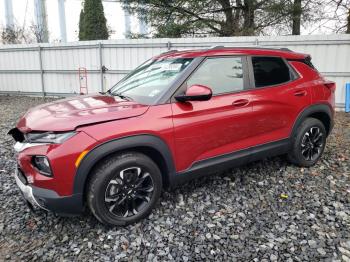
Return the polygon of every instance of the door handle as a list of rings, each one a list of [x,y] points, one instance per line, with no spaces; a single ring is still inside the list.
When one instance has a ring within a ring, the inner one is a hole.
[[[299,96],[297,97],[306,96],[307,92],[308,91],[303,90],[299,90],[294,92],[294,96]]]
[[[247,105],[249,102],[249,100],[245,99],[240,99],[235,101],[231,104],[234,106],[241,107]]]

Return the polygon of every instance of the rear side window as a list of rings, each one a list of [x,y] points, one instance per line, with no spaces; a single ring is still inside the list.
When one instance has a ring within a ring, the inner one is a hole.
[[[255,84],[256,87],[262,87],[276,85],[284,83],[292,80],[292,74],[289,68],[286,64],[281,58],[277,57],[252,57],[253,70],[254,74]]]

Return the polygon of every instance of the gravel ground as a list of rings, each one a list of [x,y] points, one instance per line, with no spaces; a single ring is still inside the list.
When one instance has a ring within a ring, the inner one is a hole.
[[[135,225],[124,228],[107,228],[100,224],[89,214],[81,217],[63,218],[43,211],[33,214],[25,206],[12,176],[15,164],[12,151],[12,141],[5,133],[14,126],[20,114],[30,107],[48,101],[40,98],[8,97],[0,97],[0,260],[82,260],[161,261],[168,260],[185,261],[222,260],[239,261],[275,261],[336,260],[350,261],[350,114],[337,113],[335,129],[330,137],[322,160],[314,167],[307,169],[299,168],[286,163],[283,158],[279,157],[258,162],[204,179],[194,181],[174,191],[163,193],[160,203],[149,218]]]

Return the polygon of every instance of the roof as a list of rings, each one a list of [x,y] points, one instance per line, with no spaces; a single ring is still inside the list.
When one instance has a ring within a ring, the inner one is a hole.
[[[191,58],[205,56],[210,56],[233,55],[259,55],[274,56],[278,56],[283,57],[287,59],[302,59],[310,55],[294,52],[286,48],[273,48],[251,47],[231,47],[217,46],[209,49],[187,50],[181,51],[173,50],[163,53],[155,58]]]

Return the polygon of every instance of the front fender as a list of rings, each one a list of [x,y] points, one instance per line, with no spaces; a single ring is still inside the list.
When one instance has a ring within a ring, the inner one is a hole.
[[[138,147],[149,148],[157,151],[162,157],[164,161],[167,170],[167,174],[162,174],[168,177],[167,179],[171,178],[176,171],[171,152],[167,144],[160,138],[156,136],[152,135],[145,134],[143,135],[139,135],[131,136],[120,138],[106,142],[97,146],[93,149],[84,157],[79,166],[74,179],[73,194],[84,194],[84,189],[90,172],[95,165],[96,164],[105,157],[116,152],[123,150],[133,149]]]

